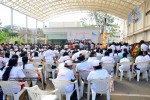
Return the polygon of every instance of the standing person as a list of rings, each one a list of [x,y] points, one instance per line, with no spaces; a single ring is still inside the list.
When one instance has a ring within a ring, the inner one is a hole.
[[[53,52],[51,47],[49,47],[47,51],[45,51],[43,55],[44,56],[43,60],[44,58],[44,61],[49,62],[55,62],[55,53]]]
[[[147,51],[148,50],[148,46],[146,44],[144,40],[142,40],[140,41],[141,47],[140,46],[141,51]]]

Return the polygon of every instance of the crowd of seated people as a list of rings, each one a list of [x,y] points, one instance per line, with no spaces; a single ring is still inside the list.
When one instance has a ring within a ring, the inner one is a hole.
[[[116,43],[114,42],[109,44],[106,48],[102,48],[100,44],[95,45],[91,48],[87,47],[81,42],[79,44],[79,48],[61,48],[62,49],[55,48],[50,45],[46,45],[36,44],[32,45],[26,44],[0,44],[0,80],[3,81],[8,81],[15,78],[24,79],[25,75],[22,70],[23,69],[36,70],[34,66],[28,62],[41,62],[58,63],[58,66],[52,67],[57,69],[58,71],[56,79],[64,80],[73,81],[77,79],[75,75],[73,70],[74,68],[73,63],[77,63],[76,64],[75,72],[82,71],[88,71],[89,73],[90,74],[86,77],[82,77],[88,79],[86,80],[97,79],[111,78],[112,77],[110,73],[109,73],[102,67],[102,63],[116,63],[114,57],[119,57],[120,59],[119,63],[126,62],[130,62],[130,58],[129,60],[128,57],[132,57],[135,63],[141,62],[150,61],[150,49],[149,45],[144,42],[146,41],[141,40],[140,43],[136,43],[131,45],[128,45],[128,43]],[[74,87],[73,85],[71,86],[65,87],[66,92],[72,91]],[[120,65],[119,69],[121,69],[125,66]],[[101,55],[101,59],[96,58]],[[96,88],[93,83],[92,88]],[[135,69],[138,69],[138,66],[136,66]],[[38,73],[36,76],[39,77]],[[1,95],[3,93],[1,92],[0,92]]]

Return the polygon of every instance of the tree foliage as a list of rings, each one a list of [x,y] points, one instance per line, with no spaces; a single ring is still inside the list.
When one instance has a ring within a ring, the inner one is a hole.
[[[118,24],[116,23],[115,22],[115,18],[113,16],[100,12],[91,12],[89,13],[87,18],[82,18],[81,21],[82,26],[87,27],[98,27],[103,26],[104,21],[105,23],[105,17],[106,19],[106,31],[111,35],[109,36],[114,36],[114,34],[116,34],[120,33],[120,28]]]

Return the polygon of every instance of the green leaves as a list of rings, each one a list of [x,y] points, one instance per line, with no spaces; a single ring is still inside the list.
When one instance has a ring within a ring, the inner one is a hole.
[[[0,30],[0,43],[4,42],[8,39],[6,38],[10,38],[9,37],[8,33],[4,32],[5,31]]]

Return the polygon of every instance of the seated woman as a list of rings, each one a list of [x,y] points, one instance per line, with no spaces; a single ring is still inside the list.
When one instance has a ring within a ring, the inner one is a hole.
[[[24,78],[25,76],[23,72],[20,67],[16,66],[18,65],[17,60],[18,59],[11,58],[8,63],[8,67],[4,70],[4,72],[2,76],[2,80],[5,81],[7,81],[12,80],[10,81],[15,80],[13,81],[18,80],[18,81]],[[23,87],[24,85],[19,86],[21,87],[16,86],[12,87],[13,92],[16,93],[20,91]]]
[[[24,69],[36,71],[35,66],[34,68],[33,64],[29,64],[28,61],[28,57],[22,57],[23,66],[22,64],[21,69]],[[35,74],[31,77],[36,77],[40,78],[40,74]]]
[[[95,60],[94,62],[93,60],[93,65],[94,71],[91,71],[88,76],[87,79],[89,81],[95,79],[108,79],[106,78],[110,79],[111,77],[107,71],[106,69],[103,69],[101,64],[99,60]],[[96,90],[96,87],[94,83],[91,85],[91,88],[94,90]]]

